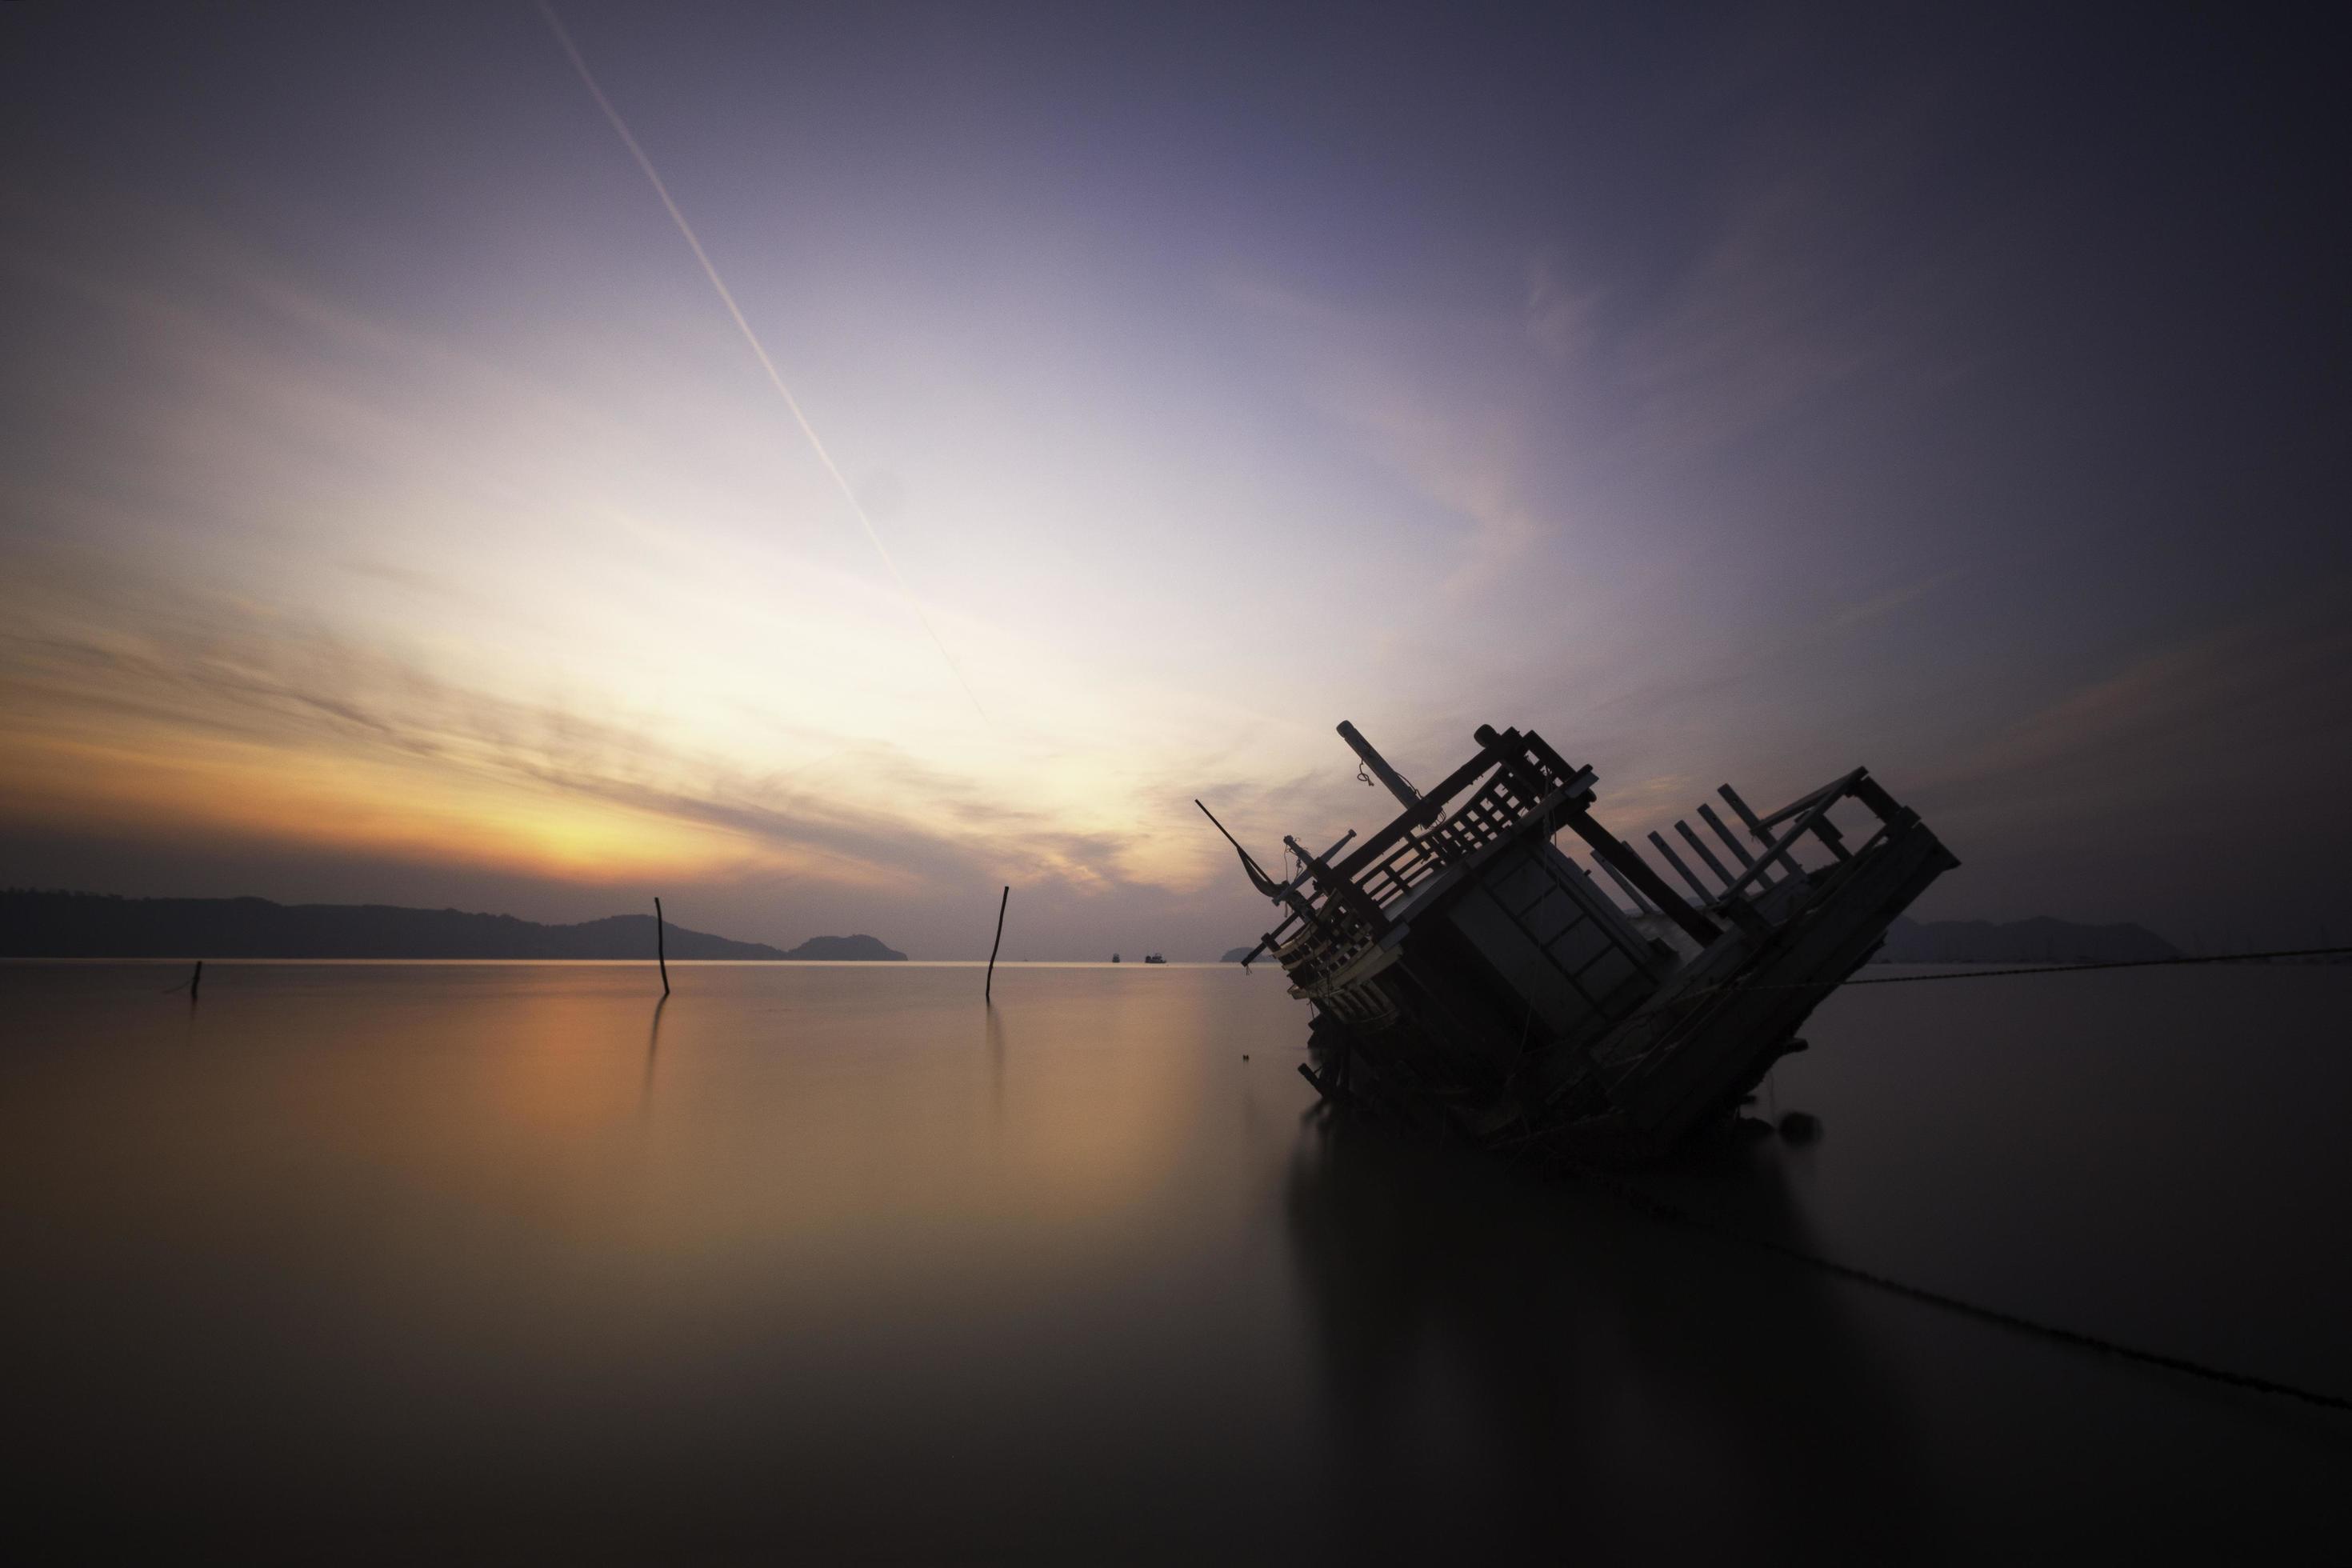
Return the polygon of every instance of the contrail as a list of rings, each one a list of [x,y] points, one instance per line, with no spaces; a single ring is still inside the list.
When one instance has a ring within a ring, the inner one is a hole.
[[[549,0],[537,0],[538,9],[585,88],[645,174],[768,378],[783,401],[824,469],[835,484],[908,606],[942,657],[957,682],[984,721],[987,716],[953,657],[922,609],[855,490],[835,462],[776,366],[650,160],[593,76]]]

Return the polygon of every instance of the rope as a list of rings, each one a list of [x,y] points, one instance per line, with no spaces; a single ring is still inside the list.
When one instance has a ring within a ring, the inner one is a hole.
[[[1892,976],[1844,981],[1844,986],[1963,980],[2113,969],[2258,962],[2352,955],[2352,947],[2338,946],[2222,955],[2203,955],[2125,961],[2114,961],[2027,966],[1963,973]]]
[[[1840,1262],[1789,1244],[1757,1236],[1698,1215],[1590,1167],[1572,1165],[1567,1168],[1654,1219],[1733,1240],[1835,1276],[2017,1331],[2241,1389],[2284,1397],[2336,1411],[2352,1411],[2352,1399],[2294,1384],[2232,1371],[2188,1358],[2146,1350],[1967,1300]]]
[[[2246,963],[2352,956],[2352,947],[2336,946],[2233,954],[2179,956],[2158,959],[2032,965],[1949,973],[1847,979],[1829,988],[1954,981],[2075,973],[2102,970]],[[1814,991],[1824,987],[1801,984],[1743,985],[1734,980],[1692,990],[1676,999],[1678,1003],[1692,1003],[1710,995],[1737,991]]]
[[[1653,1218],[1728,1239],[1840,1278],[2011,1330],[2237,1388],[2292,1399],[2329,1410],[2352,1411],[2352,1398],[2222,1368],[2191,1359],[2147,1350],[2027,1317],[1868,1270],[1704,1218],[1588,1166],[1571,1163],[1565,1168]],[[1844,986],[1979,979],[2115,969],[2274,961],[2352,955],[2352,947],[2322,947],[2260,952],[2015,967],[1962,973],[1879,977],[1842,982]]]

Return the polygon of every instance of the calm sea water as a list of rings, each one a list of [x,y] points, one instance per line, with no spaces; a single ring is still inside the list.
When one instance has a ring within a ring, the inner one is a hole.
[[[2352,1531],[2352,1420],[2019,1336],[1643,1218],[1612,1197],[1302,1121],[1305,1015],[1271,972],[1205,967],[1000,967],[992,1011],[971,966],[674,965],[675,996],[635,965],[211,965],[194,1007],[162,966],[0,964],[0,1305],[17,1533],[59,1558],[108,1555],[133,1533],[190,1552],[317,1558],[1455,1560],[1466,1550],[1564,1558],[2123,1559],[2139,1554],[2341,1562]],[[1644,1184],[1728,1224],[2000,1306],[2257,1373],[2352,1393],[2350,969],[2147,971],[1844,991],[1822,1011],[1762,1109],[1814,1112],[1827,1134],[1805,1148],[1769,1140]]]

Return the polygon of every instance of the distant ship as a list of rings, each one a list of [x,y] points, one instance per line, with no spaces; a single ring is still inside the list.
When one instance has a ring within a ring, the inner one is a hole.
[[[1121,962],[1120,954],[1115,952],[1109,961],[1116,965]]]
[[[1163,964],[1168,962],[1162,955],[1155,952],[1147,953],[1143,961],[1146,964]]]
[[[1271,877],[1234,841],[1251,882],[1283,915],[1249,957],[1271,950],[1298,996],[1315,1006],[1307,1076],[1325,1100],[1492,1147],[1561,1161],[1651,1159],[1706,1128],[1727,1128],[1777,1058],[1805,1045],[1795,1034],[1816,1005],[1878,950],[1894,918],[1957,860],[1920,820],[1859,767],[1774,811],[1758,815],[1727,784],[1717,792],[1743,833],[1702,804],[1696,813],[1715,846],[1685,821],[1674,829],[1704,874],[1655,831],[1647,844],[1690,895],[1593,818],[1594,770],[1570,765],[1535,732],[1479,727],[1475,755],[1424,795],[1344,721],[1338,731],[1403,810],[1343,859],[1352,831],[1318,856],[1284,838],[1301,870],[1288,879]],[[1563,830],[1581,838],[1622,903],[1552,843]]]

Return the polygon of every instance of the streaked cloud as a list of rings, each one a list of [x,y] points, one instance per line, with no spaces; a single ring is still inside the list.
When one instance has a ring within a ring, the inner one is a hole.
[[[569,20],[840,466],[827,474],[561,58],[528,18],[457,9],[415,17],[340,12],[294,45],[273,16],[157,15],[130,36],[55,12],[56,58],[11,78],[26,133],[0,155],[12,223],[0,261],[0,843],[129,891],[454,887],[570,916],[651,881],[765,938],[861,920],[918,953],[969,951],[996,887],[1018,882],[1042,953],[1150,944],[1215,952],[1262,921],[1191,800],[1201,795],[1261,855],[1385,817],[1330,728],[1351,718],[1415,777],[1444,772],[1480,721],[1531,725],[1601,773],[1603,808],[1637,834],[1727,779],[1770,799],[1864,762],[1952,825],[1970,868],[1936,891],[1958,912],[2158,919],[2210,898],[2307,899],[2290,864],[2171,857],[2196,774],[2332,821],[2299,784],[2336,767],[2346,651],[2315,605],[2346,568],[2328,311],[2341,287],[2264,234],[2302,233],[2309,200],[2225,174],[2266,164],[2254,115],[2205,121],[2231,155],[2176,156],[2135,129],[2180,108],[2086,39],[2026,63],[2095,77],[2116,113],[2075,112],[2016,84],[1987,36],[1790,18],[1660,24],[1369,31],[1350,47],[1378,106],[1272,30],[1234,50],[1207,24],[1160,80],[1087,31],[978,22],[908,52],[886,13],[589,13]],[[272,53],[347,37],[330,78]],[[879,570],[855,509],[882,522],[904,583]],[[2105,173],[2147,146],[2164,179],[2118,185]],[[199,79],[178,58],[199,31],[222,65]]]

